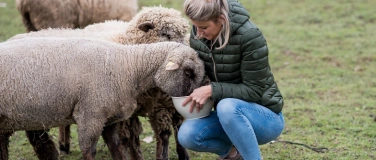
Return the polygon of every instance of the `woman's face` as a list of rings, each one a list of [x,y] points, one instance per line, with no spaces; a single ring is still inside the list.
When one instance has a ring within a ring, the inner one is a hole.
[[[198,34],[200,38],[205,38],[208,40],[212,40],[217,37],[217,36],[221,30],[222,26],[222,24],[221,20],[213,21],[214,20],[202,21],[197,21],[191,20],[192,24],[197,28],[197,36]]]

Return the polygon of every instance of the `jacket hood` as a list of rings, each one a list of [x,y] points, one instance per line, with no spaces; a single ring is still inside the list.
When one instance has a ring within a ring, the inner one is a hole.
[[[229,32],[233,33],[235,31],[247,21],[249,20],[250,16],[247,10],[236,0],[228,0],[229,12],[229,16],[231,24],[230,25],[231,31]]]

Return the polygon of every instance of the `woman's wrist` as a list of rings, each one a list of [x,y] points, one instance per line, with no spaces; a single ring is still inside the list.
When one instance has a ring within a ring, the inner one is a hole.
[[[212,88],[211,84],[210,84],[206,86],[208,91],[207,94],[208,99],[212,99]]]

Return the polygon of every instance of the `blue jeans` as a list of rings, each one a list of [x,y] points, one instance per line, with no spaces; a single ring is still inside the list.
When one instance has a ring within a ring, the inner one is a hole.
[[[199,152],[209,152],[217,154],[223,158],[228,154],[232,146],[235,146],[245,160],[261,159],[261,153],[258,145],[265,144],[277,138],[281,134],[284,127],[284,120],[282,112],[278,114],[274,113],[269,109],[258,104],[233,98],[227,98],[220,101],[217,106],[216,110],[211,112],[209,116],[199,119],[185,120],[178,131],[178,142],[184,147],[191,150]]]

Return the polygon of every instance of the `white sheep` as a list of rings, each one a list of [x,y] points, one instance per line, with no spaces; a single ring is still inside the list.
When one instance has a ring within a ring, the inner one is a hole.
[[[121,44],[139,44],[166,41],[173,41],[182,43],[186,41],[185,37],[188,31],[189,27],[188,21],[182,17],[181,12],[171,8],[167,8],[160,6],[156,6],[152,7],[143,7],[141,11],[137,13],[131,21],[127,22],[109,20],[103,23],[97,23],[89,25],[83,29],[49,28],[34,32],[19,34],[12,37],[9,40],[27,37],[44,37],[48,36],[63,37],[82,37],[95,38],[107,40]],[[124,27],[124,29],[118,29]]]
[[[202,84],[204,76],[204,67],[196,52],[191,48],[180,43],[172,42],[162,42],[150,44],[130,45],[122,45],[100,40],[80,38],[43,38],[27,38],[0,43],[0,84],[0,137],[5,137],[5,141],[1,141],[0,146],[7,146],[12,132],[20,130],[42,130],[57,126],[77,123],[80,147],[84,159],[94,159],[95,153],[95,147],[104,126],[121,120],[130,118],[137,107],[137,97],[144,92],[153,88],[158,87],[171,96],[182,96],[187,95]],[[8,159],[3,153],[1,159]]]
[[[114,19],[118,20],[127,21],[131,20],[138,10],[138,0],[113,0],[109,1],[101,0],[41,0],[16,0],[17,8],[22,17],[24,25],[28,32],[33,31],[37,31],[42,29],[51,28],[83,28],[90,24],[102,22],[106,20],[112,20]]]
[[[180,12],[176,10],[162,7],[163,6],[157,6],[153,7],[144,7],[130,22],[118,21],[112,20],[87,26],[83,29],[49,29],[17,35],[8,40],[18,39],[28,37],[48,37],[52,36],[59,37],[85,37],[102,39],[122,44],[129,44],[150,43],[164,41],[171,41],[184,42],[185,40],[189,25],[187,20],[182,17]],[[156,148],[156,159],[168,159],[168,150],[169,138],[173,129],[176,138],[178,129],[184,119],[176,112],[169,96],[158,89],[153,89],[140,96],[138,101],[140,108],[129,121],[122,125],[126,129],[123,129],[124,135],[120,136],[134,143],[129,143],[124,145],[129,145],[130,152],[132,159],[143,159],[140,149],[139,135],[142,131],[142,127],[136,125],[139,124],[138,116],[148,117],[152,127],[155,133],[155,137],[157,141]],[[65,128],[60,127],[59,142],[61,153],[69,153],[69,145],[70,141],[69,126]],[[180,159],[190,159],[185,149],[176,141],[176,149]],[[110,149],[112,155],[119,155],[111,151],[114,147],[107,143],[112,141],[104,137],[105,140]],[[48,148],[41,149],[40,154],[36,151],[38,155],[45,153]],[[41,132],[39,135],[43,136],[43,132]],[[39,140],[35,138],[32,140]],[[116,153],[122,153],[120,151]]]

